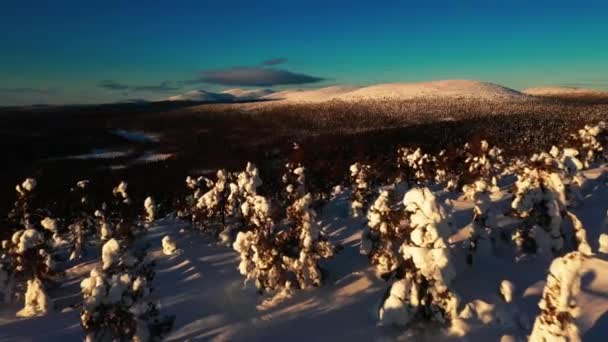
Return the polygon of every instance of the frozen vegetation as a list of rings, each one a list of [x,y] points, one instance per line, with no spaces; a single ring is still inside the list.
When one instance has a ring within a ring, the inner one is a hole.
[[[15,187],[16,200],[9,216],[9,237],[3,241],[0,260],[0,340],[41,340],[133,341],[236,340],[368,340],[575,341],[603,341],[608,333],[608,207],[607,126],[602,123],[575,131],[561,145],[521,158],[506,158],[501,149],[482,139],[452,150],[430,153],[419,147],[400,148],[394,155],[394,175],[388,179],[366,162],[355,163],[343,173],[345,181],[326,194],[311,189],[309,170],[297,160],[287,162],[277,190],[267,187],[257,166],[249,162],[242,171],[218,170],[212,177],[189,176],[185,179],[184,196],[176,200],[148,195],[150,188],[132,193],[126,180],[107,190],[105,198],[92,200],[87,179],[77,182],[65,199],[69,210],[53,212],[34,198],[41,184],[29,177]]]

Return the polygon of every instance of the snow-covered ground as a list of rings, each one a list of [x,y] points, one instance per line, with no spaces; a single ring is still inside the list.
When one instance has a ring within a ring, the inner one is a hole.
[[[538,87],[530,88],[523,90],[523,93],[530,95],[537,96],[562,96],[566,95],[575,96],[573,95],[599,96],[603,95],[604,96],[608,95],[608,92],[594,89],[572,87],[550,86],[545,87]]]
[[[350,202],[348,192],[344,191],[336,196],[317,217],[333,242],[345,247],[332,259],[321,263],[327,274],[323,287],[297,291],[290,295],[261,295],[243,284],[243,278],[239,273],[237,255],[231,248],[212,243],[197,233],[182,229],[184,224],[170,218],[159,220],[144,238],[151,246],[152,255],[157,262],[153,296],[161,303],[161,313],[176,316],[174,327],[166,341],[209,340],[251,341],[274,340],[304,341],[317,340],[382,341],[408,338],[427,341],[465,340],[472,341],[499,341],[504,334],[519,340],[525,340],[539,311],[538,306],[551,260],[537,256],[516,259],[507,243],[490,255],[476,259],[471,267],[465,263],[464,233],[472,218],[472,202],[451,193],[439,193],[439,197],[451,210],[454,233],[450,241],[458,273],[452,285],[462,304],[470,303],[478,312],[468,322],[464,338],[449,335],[433,326],[418,326],[408,330],[390,326],[378,326],[378,310],[389,284],[377,277],[368,259],[359,253],[360,238],[366,222],[349,217]],[[79,312],[71,306],[81,301],[79,284],[98,260],[88,259],[69,266],[65,280],[60,287],[49,291],[55,307],[47,316],[27,319],[15,318],[15,312],[20,308],[16,305],[0,306],[0,341],[81,341],[85,335],[79,325]],[[581,309],[577,322],[584,341],[604,341],[608,332],[608,256],[601,253],[586,259],[583,265],[581,291],[576,299]],[[583,172],[587,180],[583,186],[584,201],[573,210],[587,229],[587,238],[594,252],[598,251],[599,234],[607,231],[608,187],[605,181],[608,166]],[[500,283],[507,279],[514,284],[513,301],[506,304],[499,293]],[[178,253],[168,256],[163,253],[161,239],[169,234],[179,247]],[[503,186],[502,192],[493,197],[495,207],[507,209],[512,197]],[[504,219],[499,225],[508,229],[513,220]]]

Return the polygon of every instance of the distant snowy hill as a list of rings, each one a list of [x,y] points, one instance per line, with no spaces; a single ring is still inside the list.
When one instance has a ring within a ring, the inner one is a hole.
[[[335,99],[347,101],[377,99],[406,99],[442,97],[465,98],[475,98],[493,100],[524,99],[528,96],[515,90],[491,83],[471,80],[444,80],[431,82],[413,83],[390,83],[361,87],[330,87],[313,90],[289,90],[275,93],[265,98],[293,102],[321,102]]]
[[[186,92],[186,93],[173,96],[163,99],[166,101],[187,101],[210,102],[240,102],[253,101],[272,94],[275,92],[269,89],[256,89],[246,90],[237,88],[223,91],[218,93],[210,92],[203,90],[194,90]]]
[[[268,96],[274,93],[274,91],[270,89],[256,89],[246,90],[238,88],[234,89],[224,90],[221,94],[225,94],[233,96],[235,101],[252,101],[257,100],[263,97]]]
[[[194,90],[183,94],[170,97],[166,100],[173,101],[229,102],[244,102],[258,100],[280,101],[301,103],[312,102],[323,102],[336,99],[346,101],[377,99],[404,99],[427,98],[473,98],[489,100],[503,100],[526,99],[530,97],[518,91],[498,85],[486,82],[470,80],[443,80],[430,82],[414,83],[388,83],[361,87],[355,86],[333,86],[316,89],[289,89],[275,92],[269,89],[254,89],[250,90],[236,89],[226,90],[220,93],[214,93],[201,90]]]
[[[295,102],[321,102],[330,100],[355,90],[360,89],[360,87],[350,86],[330,86],[332,87],[319,88],[321,89],[303,90],[291,89],[278,92],[272,94],[264,97],[264,99],[273,100],[283,100]]]
[[[528,88],[522,92],[529,95],[538,96],[572,96],[579,95],[577,96],[585,95],[598,96],[596,95],[608,96],[608,92],[594,89],[584,88],[569,87],[551,86],[546,87],[540,87]]]

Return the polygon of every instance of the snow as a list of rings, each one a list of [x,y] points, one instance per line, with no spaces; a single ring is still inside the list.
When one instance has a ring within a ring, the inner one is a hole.
[[[166,235],[162,240],[162,249],[164,254],[167,255],[171,255],[175,253],[177,249],[177,246],[173,239],[172,239],[170,235]]]
[[[378,278],[367,257],[359,253],[360,236],[364,226],[360,219],[354,219],[349,216],[350,196],[349,189],[334,193],[333,198],[316,219],[318,226],[324,229],[332,241],[345,247],[333,259],[321,264],[327,275],[321,287],[300,291],[261,295],[244,285],[238,268],[240,259],[232,249],[212,243],[205,237],[183,228],[184,222],[163,218],[155,221],[146,237],[152,257],[156,262],[153,297],[162,305],[162,313],[177,315],[175,325],[165,341],[204,340],[292,340],[297,341],[320,340],[376,341],[381,340],[470,341],[524,341],[531,334],[534,321],[540,312],[538,305],[542,298],[550,265],[550,260],[533,256],[515,259],[509,247],[502,247],[487,257],[479,259],[473,267],[466,265],[462,240],[456,239],[471,222],[474,204],[471,200],[460,198],[453,201],[451,238],[447,244],[456,272],[450,286],[460,299],[459,318],[452,328],[452,335],[434,326],[413,326],[407,330],[393,325],[407,321],[399,310],[402,306],[404,282],[397,286]],[[0,308],[0,341],[75,341],[84,339],[84,334],[78,323],[80,313],[71,307],[80,295],[82,278],[92,279],[82,283],[92,293],[101,285],[88,274],[96,265],[94,261],[86,260],[68,267],[65,283],[47,293],[57,309],[50,309],[46,315],[25,320],[15,318],[16,305],[7,305]],[[599,254],[585,257],[579,266],[580,292],[570,291],[570,297],[580,309],[575,321],[583,341],[604,342],[608,326],[608,256]],[[598,250],[600,234],[606,234],[604,223],[608,206],[608,189],[602,178],[608,170],[604,167],[583,172],[587,180],[582,188],[583,196],[581,205],[571,209],[585,227],[589,244],[593,251]],[[429,196],[423,191],[411,193],[407,202],[412,207],[424,208],[425,216],[436,211],[432,205],[421,205]],[[170,255],[164,255],[162,240],[168,234],[179,247],[181,252]],[[509,209],[511,195],[503,188],[502,202],[493,201],[496,206]],[[498,225],[502,229],[511,229],[517,222],[502,217]],[[454,194],[434,193],[439,204]],[[237,244],[244,244],[246,236],[242,236]],[[389,318],[393,313],[399,313],[394,320]],[[570,279],[559,270],[560,277]],[[382,297],[393,298],[384,302]]]
[[[44,239],[41,233],[34,229],[26,229],[24,230],[20,230],[14,233],[11,239],[14,244],[17,245],[17,253],[23,254],[31,248],[38,246],[43,243]]]
[[[145,199],[144,203],[144,207],[146,214],[145,220],[148,222],[151,222],[155,220],[156,214],[156,204],[153,198],[149,196]]]
[[[56,220],[49,217],[45,217],[41,222],[42,227],[45,229],[50,231],[54,233],[57,232],[58,226],[57,227],[57,222]]]
[[[120,247],[118,241],[113,238],[105,243],[102,248],[102,267],[104,270],[109,268],[117,262],[120,255]]]
[[[289,90],[278,92],[263,98],[293,102],[322,102],[333,100],[351,101],[377,99],[391,99],[406,100],[420,98],[440,98],[444,97],[457,98],[470,98],[492,100],[504,100],[527,99],[528,97],[518,91],[487,82],[468,80],[441,80],[432,82],[410,83],[394,83],[378,84],[364,87],[338,86],[329,87],[313,90]]]
[[[317,89],[293,90],[285,90],[263,97],[263,99],[270,100],[281,100],[289,102],[323,102],[328,101],[355,90],[359,89],[359,87],[351,86],[333,86]]]
[[[603,91],[594,89],[572,87],[552,86],[547,86],[543,87],[535,87],[526,89],[521,92],[529,95],[538,96],[549,96],[572,95],[608,95],[608,92]]]
[[[228,94],[234,97],[233,101],[251,101],[260,99],[274,93],[274,91],[270,89],[250,89],[244,90],[246,89],[234,88],[236,89],[231,89],[223,91],[222,90],[222,94]]]
[[[76,155],[69,156],[64,159],[85,160],[95,160],[110,159],[114,159],[121,158],[129,156],[133,152],[130,150],[126,150],[118,151],[114,150],[112,151],[101,149],[93,149],[88,153]]]
[[[277,103],[317,103],[335,100],[347,101],[395,99],[400,100],[407,100],[423,98],[462,98],[492,100],[502,101],[507,100],[527,100],[529,96],[518,91],[495,84],[482,81],[453,79],[455,80],[440,80],[427,82],[409,83],[387,83],[364,86],[344,85],[337,85],[315,89],[287,89],[275,92],[268,89],[253,89],[249,90],[237,89],[230,89],[218,93],[201,90],[193,90],[182,94],[169,97],[163,100],[172,101],[188,101],[228,103],[264,100],[268,104]]]
[[[43,286],[41,281],[37,278],[27,281],[27,290],[25,296],[25,307],[19,311],[15,314],[19,317],[33,317],[42,315],[46,314],[50,307],[49,299]]]

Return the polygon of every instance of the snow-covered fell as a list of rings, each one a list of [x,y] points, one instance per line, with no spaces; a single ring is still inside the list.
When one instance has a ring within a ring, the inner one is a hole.
[[[234,101],[252,101],[257,100],[263,97],[268,96],[274,93],[274,91],[270,89],[246,89],[234,88],[236,89],[231,89],[221,92],[221,94],[226,94],[230,95],[234,97]]]
[[[584,88],[571,87],[553,86],[549,86],[545,87],[535,87],[526,89],[522,91],[525,94],[536,96],[608,96],[608,92],[594,89]]]
[[[527,99],[526,95],[515,90],[491,83],[472,80],[441,80],[437,81],[414,83],[392,83],[380,84],[362,87],[335,86],[312,90],[290,90],[279,92],[265,98],[269,99],[282,100],[290,102],[322,102],[336,99],[345,101],[393,99],[404,100],[422,98],[474,98],[488,100],[500,100]]]

